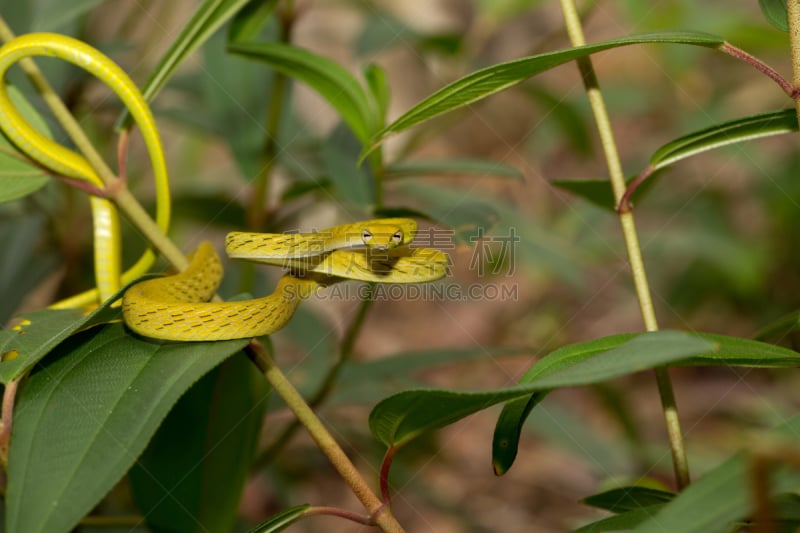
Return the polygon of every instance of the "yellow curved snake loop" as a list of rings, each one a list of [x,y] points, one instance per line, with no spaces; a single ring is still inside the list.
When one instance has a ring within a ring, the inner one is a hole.
[[[165,233],[168,229],[170,214],[170,198],[167,172],[160,137],[149,107],[135,84],[114,62],[89,45],[66,36],[47,33],[34,33],[18,37],[0,47],[0,80],[4,79],[6,73],[13,64],[24,58],[34,56],[50,56],[70,62],[89,72],[111,88],[129,110],[140,130],[152,163],[157,197],[156,222]],[[93,215],[95,254],[95,269],[96,289],[78,295],[56,305],[56,307],[80,306],[106,299],[119,290],[120,286],[140,276],[152,265],[155,255],[150,249],[126,272],[120,276],[120,232],[117,212],[113,204],[106,199],[94,196],[90,198]],[[33,160],[57,174],[87,182],[102,190],[104,183],[84,157],[46,137],[29,125],[10,100],[4,83],[0,83],[0,127],[16,146]]]
[[[246,301],[208,302],[216,291],[223,273],[220,260],[210,243],[202,243],[195,252],[188,269],[176,275],[139,282],[126,292],[123,299],[123,315],[127,325],[140,335],[172,341],[200,341],[255,337],[270,334],[284,327],[291,318],[299,304],[322,288],[347,279],[386,283],[413,283],[433,281],[446,275],[449,259],[444,252],[426,248],[413,248],[408,246],[417,231],[414,220],[397,218],[366,221],[342,225],[311,233],[278,234],[233,232],[226,238],[226,251],[230,257],[286,267],[288,271],[279,281],[275,291],[266,297]]]

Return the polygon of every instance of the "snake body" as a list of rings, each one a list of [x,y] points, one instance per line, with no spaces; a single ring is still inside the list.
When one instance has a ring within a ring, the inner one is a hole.
[[[122,304],[124,320],[130,328],[141,335],[173,341],[196,341],[254,337],[272,333],[285,326],[299,304],[322,287],[347,279],[389,283],[407,283],[431,281],[445,276],[448,265],[448,255],[433,249],[408,247],[416,232],[416,223],[411,219],[393,218],[345,224],[312,233],[280,234],[230,233],[225,248],[231,257],[281,266],[289,270],[280,280],[274,293],[262,298],[231,302],[211,301],[223,274],[220,260],[211,243],[199,245],[188,269],[178,274],[137,283],[126,291]],[[90,163],[81,155],[44,136],[27,122],[10,99],[2,79],[13,64],[33,56],[50,56],[68,61],[96,76],[120,98],[139,127],[150,157],[156,186],[156,222],[163,232],[167,231],[170,215],[170,198],[166,166],[159,134],[150,109],[136,86],[120,67],[91,46],[72,38],[50,33],[34,33],[15,38],[0,47],[0,128],[20,150],[37,163],[58,175],[86,182],[99,191],[108,186],[95,171],[102,162]],[[129,271],[121,274],[120,230],[116,207],[108,199],[92,196],[91,201],[94,230],[96,288],[62,302],[53,307],[80,306],[107,299],[121,286],[144,273],[154,261],[154,254],[148,250]],[[57,112],[68,113],[54,96],[51,107]],[[53,95],[42,82],[38,87],[47,99]]]
[[[283,276],[272,294],[252,300],[225,302],[207,302],[215,293],[223,274],[221,262],[212,245],[206,242],[199,246],[188,269],[176,275],[140,282],[126,292],[123,299],[123,315],[127,325],[140,335],[172,341],[200,341],[255,337],[270,334],[284,327],[300,303],[325,286],[347,279],[376,282],[409,283],[432,281],[445,276],[448,264],[447,255],[437,250],[405,247],[415,235],[416,223],[409,219],[381,219],[342,225],[311,233],[289,234],[249,233],[233,232],[226,238],[226,251],[230,257],[262,262],[286,267],[290,271]]]
[[[167,230],[170,217],[170,197],[166,165],[159,134],[150,109],[137,87],[122,69],[107,57],[87,44],[72,38],[52,33],[32,33],[15,38],[0,47],[0,80],[4,78],[9,68],[18,61],[34,56],[56,57],[74,64],[97,77],[115,93],[129,110],[140,130],[151,159],[156,187],[156,222],[163,231]],[[104,300],[119,290],[121,285],[140,276],[152,265],[155,255],[149,250],[127,271],[121,275],[120,230],[116,208],[109,200],[94,196],[90,198],[93,215],[95,254],[95,275],[97,288],[63,302],[59,307],[77,306]],[[91,165],[84,157],[46,137],[31,126],[15,107],[8,94],[5,84],[0,81],[0,127],[19,149],[39,164],[60,175],[86,182],[99,189],[103,189],[104,184]]]

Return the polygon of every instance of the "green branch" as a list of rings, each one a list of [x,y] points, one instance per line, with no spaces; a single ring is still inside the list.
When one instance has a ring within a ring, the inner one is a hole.
[[[597,126],[608,169],[615,200],[618,204],[625,194],[626,186],[625,179],[605,103],[590,58],[585,57],[577,60],[590,104]],[[619,218],[626,246],[634,284],[644,324],[647,331],[658,331],[658,325],[635,224],[631,210],[621,210]],[[677,486],[681,489],[690,483],[689,471],[685,448],[672,386],[667,369],[662,367],[656,369],[656,377],[668,434]],[[573,46],[583,46],[585,42],[581,23],[574,0],[561,0],[561,5],[569,37]]]

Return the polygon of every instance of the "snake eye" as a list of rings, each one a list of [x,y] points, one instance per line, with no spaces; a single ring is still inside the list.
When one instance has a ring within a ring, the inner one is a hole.
[[[371,241],[373,236],[371,232],[369,230],[365,229],[362,232],[362,239],[365,244],[367,244]]]
[[[391,237],[391,241],[394,245],[398,245],[402,242],[403,238],[403,234],[401,230],[397,230]]]

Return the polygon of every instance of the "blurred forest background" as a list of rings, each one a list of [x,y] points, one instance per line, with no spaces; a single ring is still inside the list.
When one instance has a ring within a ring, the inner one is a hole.
[[[319,413],[368,478],[384,451],[370,436],[365,419],[374,403],[393,392],[424,384],[468,390],[508,386],[538,357],[564,344],[643,328],[616,216],[554,185],[559,180],[605,178],[606,170],[578,70],[570,63],[464,110],[390,140],[384,152],[388,163],[474,158],[492,159],[516,169],[520,176],[474,171],[432,176],[387,176],[385,207],[423,212],[455,229],[420,221],[448,239],[434,244],[451,254],[454,274],[441,284],[504,287],[517,297],[502,299],[490,290],[466,301],[442,298],[375,301],[355,342],[352,358]],[[536,410],[526,426],[517,463],[505,477],[494,477],[490,462],[491,435],[498,409],[490,409],[418,441],[398,454],[392,474],[395,513],[410,532],[564,531],[601,515],[578,501],[616,479],[646,477],[671,485],[671,466],[654,377],[648,373],[599,387],[555,392]],[[661,327],[751,336],[765,325],[796,309],[800,290],[798,150],[795,136],[783,136],[719,150],[680,163],[661,175],[635,213]],[[297,0],[290,3],[297,16],[290,42],[333,59],[355,74],[371,62],[386,69],[391,90],[390,119],[449,82],[483,66],[569,46],[558,3],[530,0]],[[265,65],[226,54],[223,31],[183,66],[153,104],[165,142],[175,198],[174,240],[186,251],[205,238],[220,244],[226,232],[246,226],[252,179],[264,165],[265,119],[275,76]],[[625,47],[592,57],[608,106],[627,176],[639,173],[659,146],[696,128],[791,104],[777,86],[744,64],[704,48],[650,45]],[[370,217],[370,180],[348,173],[358,152],[334,110],[300,83],[287,87],[275,153],[264,231],[307,229]],[[84,195],[54,182],[29,198],[0,206],[0,238],[6,251],[0,278],[2,320],[91,285],[90,215]],[[762,370],[683,368],[672,372],[694,476],[714,466],[740,444],[744,434],[799,408],[797,375]],[[73,34],[106,52],[141,84],[196,7],[191,1],[73,2],[81,17],[54,18],[56,0],[0,1],[0,9],[17,34],[37,30]],[[653,30],[692,29],[719,35],[789,76],[788,37],[765,22],[756,1],[618,0],[589,3],[584,9],[588,42]],[[248,484],[242,504],[242,528],[286,506],[306,502],[354,507],[358,505],[301,430]],[[317,390],[360,303],[325,294],[303,306],[288,328],[273,336],[279,363],[304,393]],[[42,59],[41,66],[112,162],[116,143],[111,131],[121,109],[102,87],[76,69]],[[150,196],[149,164],[137,138],[128,162],[135,194],[144,201]],[[292,418],[277,400],[271,403],[263,438],[266,447]],[[356,531],[360,528],[333,518],[313,518],[289,531]],[[235,295],[251,272],[231,263],[222,294]],[[124,482],[103,506],[125,510],[129,504]],[[275,276],[258,270],[255,294],[270,292]],[[511,231],[521,238],[509,255],[501,242]],[[393,356],[406,352],[418,353],[402,366]],[[125,251],[136,258],[136,244]]]

